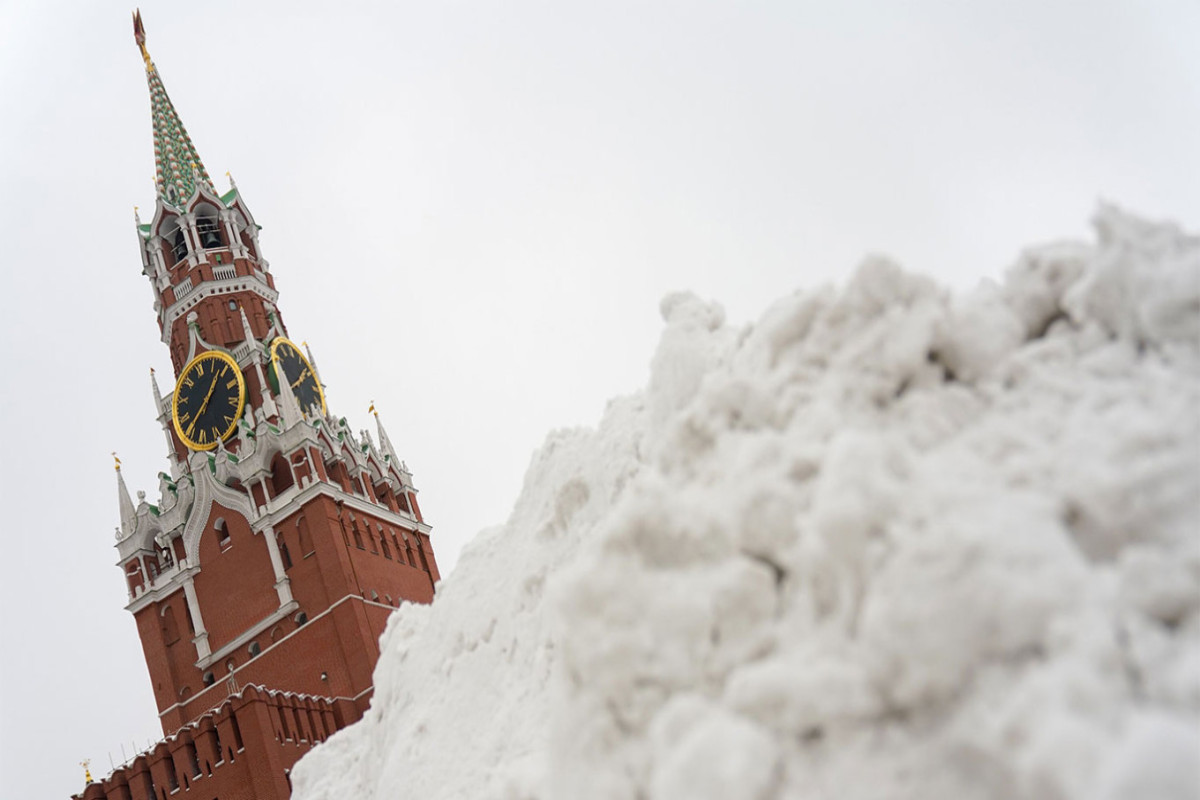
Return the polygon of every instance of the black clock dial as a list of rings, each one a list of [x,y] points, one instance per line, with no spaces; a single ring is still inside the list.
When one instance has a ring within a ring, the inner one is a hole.
[[[210,450],[234,431],[244,409],[245,397],[245,382],[238,365],[228,354],[218,351],[211,351],[197,356],[185,367],[177,383],[173,400],[173,420],[176,433],[187,446],[195,450]]]
[[[271,347],[272,360],[278,385],[282,390],[282,382],[286,380],[300,407],[306,416],[311,413],[311,409],[315,407],[320,415],[325,413],[325,402],[321,386],[311,365],[295,344],[286,338],[281,337],[274,340]]]

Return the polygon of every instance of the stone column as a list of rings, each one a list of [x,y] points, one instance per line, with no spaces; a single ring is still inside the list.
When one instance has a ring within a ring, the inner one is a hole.
[[[286,575],[277,543],[275,537],[275,532],[272,526],[268,526],[260,532],[265,538],[276,579],[275,586],[279,599],[279,604],[281,608],[292,602],[293,598],[290,588],[290,580]]]
[[[193,579],[190,575],[184,578],[183,585],[185,595],[192,622],[195,628],[195,633],[193,640],[197,650],[198,660],[208,657],[211,653],[206,629],[204,625],[197,596],[195,591]]]
[[[156,236],[147,243],[147,249],[150,255],[150,260],[153,266],[155,280],[160,292],[167,285],[169,285],[169,278],[162,250],[164,243],[160,237]]]
[[[195,214],[189,213],[182,216],[182,218],[186,223],[186,232],[188,237],[194,246],[189,253],[189,260],[194,264],[198,264],[202,259],[204,251],[201,245],[201,240],[198,231]]]
[[[219,213],[220,220],[223,224],[225,230],[231,253],[234,258],[244,257],[240,240],[236,237],[234,227],[232,221],[232,213],[227,209],[222,209]]]

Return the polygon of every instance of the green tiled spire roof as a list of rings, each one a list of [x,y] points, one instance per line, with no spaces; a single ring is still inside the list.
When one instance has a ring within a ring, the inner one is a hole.
[[[158,72],[145,47],[145,35],[139,11],[133,17],[135,37],[145,62],[151,100],[156,174],[155,181],[159,195],[174,205],[180,205],[191,197],[196,188],[197,179],[211,191],[212,182],[195,148],[166,91]]]

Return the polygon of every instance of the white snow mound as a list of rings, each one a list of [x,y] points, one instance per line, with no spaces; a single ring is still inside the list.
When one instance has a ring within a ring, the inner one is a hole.
[[[429,606],[407,605],[394,614],[383,638],[373,706],[364,719],[303,758],[293,776],[296,800],[380,799],[761,800],[768,798],[1072,798],[1200,798],[1200,238],[1102,206],[1095,218],[1096,244],[1066,243],[1031,250],[996,284],[960,298],[883,260],[867,261],[844,289],[800,293],[777,302],[752,327],[730,329],[719,307],[676,294],[661,304],[666,326],[645,392],[612,401],[598,428],[555,432],[535,457],[509,522],[479,534]]]

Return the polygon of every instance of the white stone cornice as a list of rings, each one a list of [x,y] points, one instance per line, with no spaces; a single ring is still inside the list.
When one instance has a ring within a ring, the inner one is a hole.
[[[227,279],[204,281],[184,297],[171,304],[162,315],[163,325],[162,341],[170,347],[172,327],[177,320],[206,298],[217,295],[248,291],[252,292],[268,302],[274,303],[278,298],[278,292],[266,284],[265,280],[253,274],[248,276],[239,276]]]
[[[383,505],[377,505],[356,495],[346,493],[330,484],[322,481],[315,481],[302,488],[285,494],[286,501],[280,505],[270,505],[263,515],[254,521],[253,526],[257,531],[270,527],[274,528],[317,496],[324,495],[335,501],[341,501],[344,507],[360,513],[370,515],[399,528],[420,532],[427,535],[431,533],[432,527],[417,520],[413,515],[395,512]]]

